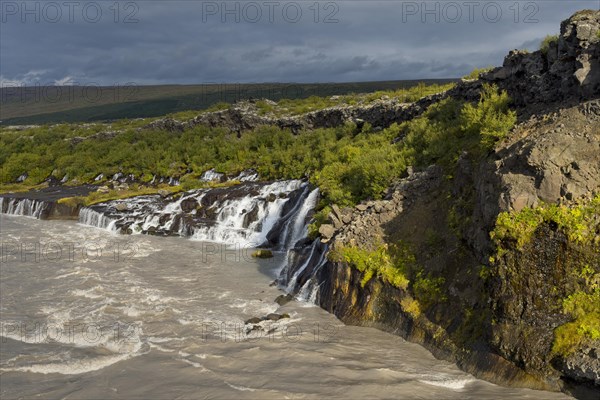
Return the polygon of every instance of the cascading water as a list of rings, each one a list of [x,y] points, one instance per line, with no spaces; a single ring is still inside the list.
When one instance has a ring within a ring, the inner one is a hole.
[[[79,222],[86,225],[90,225],[109,230],[114,230],[114,226],[116,221],[108,217],[102,213],[93,209],[89,208],[84,208],[80,211],[79,218]]]
[[[295,293],[299,299],[314,303],[318,290],[316,275],[326,261],[327,246],[316,240],[307,245],[299,245],[308,234],[308,223],[319,198],[319,190],[300,180],[290,180],[265,184],[249,182],[225,188],[202,189],[186,192],[182,195],[163,198],[158,195],[142,196],[131,199],[117,200],[81,209],[79,222],[120,233],[139,233],[188,237],[193,240],[217,242],[231,246],[248,247],[271,246],[274,250],[286,252],[285,262],[281,267],[278,282],[283,289],[290,293]]]
[[[194,240],[218,242],[233,245],[254,246],[278,244],[277,250],[285,250],[306,234],[306,219],[310,210],[314,208],[318,194],[317,189],[310,191],[308,183],[296,180],[263,184],[250,182],[226,188],[204,189],[189,191],[178,197],[172,196],[166,198],[156,195],[107,202],[82,209],[79,220],[81,223],[124,233],[142,233],[187,236]],[[271,238],[278,239],[273,242]]]
[[[309,214],[316,206],[319,194],[319,189],[317,188],[311,191],[303,202],[299,203],[297,210],[293,210],[294,212],[291,218],[286,222],[286,226],[283,232],[283,239],[281,242],[283,249],[289,249],[294,247],[296,243],[308,235],[308,222],[307,218]]]
[[[234,179],[247,182],[231,187],[195,190],[164,198],[159,195],[150,195],[112,201],[82,208],[79,213],[79,223],[119,233],[187,236],[193,240],[218,242],[233,246],[248,247],[268,247],[287,253],[278,280],[280,286],[290,293],[296,293],[298,298],[309,301],[314,298],[318,289],[313,278],[325,261],[326,247],[317,240],[307,245],[299,245],[308,234],[308,223],[319,198],[319,190],[302,181],[296,180],[261,183],[251,182],[258,176],[251,171],[242,173]],[[32,199],[0,197],[0,212],[8,214],[42,218],[45,211],[50,209],[52,203]]]
[[[285,266],[281,271],[278,280],[279,284],[286,292],[296,294],[296,298],[300,300],[312,303],[316,303],[319,286],[317,276],[323,266],[327,261],[328,246],[315,239],[307,246],[298,247],[289,249],[287,255],[287,262]]]
[[[209,170],[204,172],[200,178],[200,180],[208,182],[215,181],[219,182],[224,178],[224,174],[216,172],[213,168]]]
[[[44,212],[52,205],[49,203],[44,201],[24,198],[10,198],[0,197],[0,213],[31,217],[41,219]]]

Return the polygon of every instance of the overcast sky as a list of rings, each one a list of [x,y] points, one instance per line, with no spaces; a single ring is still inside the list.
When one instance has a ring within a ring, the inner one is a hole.
[[[560,22],[581,8],[600,9],[600,0],[484,1],[322,1],[130,1],[96,1],[16,2],[1,0],[0,5],[0,81],[3,86],[22,84],[126,84],[292,82],[339,82],[459,77],[478,67],[500,64],[508,51],[517,48],[536,50],[544,35],[558,33]]]

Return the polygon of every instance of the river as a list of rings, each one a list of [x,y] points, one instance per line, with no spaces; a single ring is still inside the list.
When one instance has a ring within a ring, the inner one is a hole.
[[[47,221],[1,214],[0,225],[3,252],[0,267],[0,398],[7,399],[40,397],[46,399],[200,399],[393,398],[456,399],[565,398],[564,394],[501,387],[475,378],[448,362],[437,360],[426,350],[399,337],[370,328],[346,326],[333,316],[306,301],[295,300],[280,307],[273,299],[283,293],[272,283],[285,262],[284,252],[277,253],[273,259],[255,259],[244,249],[231,249],[219,244],[181,238],[143,235],[123,235],[71,221]],[[260,322],[261,329],[248,332],[244,321],[253,317],[262,317],[270,313],[289,314],[290,318]]]

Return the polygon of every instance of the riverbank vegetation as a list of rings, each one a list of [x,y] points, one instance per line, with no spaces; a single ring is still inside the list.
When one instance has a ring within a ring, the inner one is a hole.
[[[36,185],[51,176],[57,179],[68,178],[68,184],[103,183],[94,179],[100,174],[108,178],[118,173],[134,175],[141,183],[149,183],[154,176],[175,177],[186,182],[186,188],[201,187],[204,183],[198,179],[202,172],[213,168],[219,172],[233,175],[250,168],[255,169],[264,180],[308,178],[320,188],[326,203],[350,205],[368,198],[377,199],[382,197],[392,181],[401,176],[408,166],[425,166],[435,163],[448,165],[454,163],[461,151],[485,152],[510,129],[516,117],[508,108],[508,97],[489,85],[484,91],[480,103],[473,105],[448,98],[434,105],[419,118],[375,132],[367,123],[359,132],[354,124],[327,129],[304,131],[297,134],[271,126],[263,126],[238,137],[224,129],[200,126],[181,132],[139,128],[137,121],[132,128],[120,121],[120,132],[111,131],[112,126],[92,125],[64,125],[44,126],[22,131],[3,130],[0,136],[0,184],[12,184],[27,173],[23,185]]]

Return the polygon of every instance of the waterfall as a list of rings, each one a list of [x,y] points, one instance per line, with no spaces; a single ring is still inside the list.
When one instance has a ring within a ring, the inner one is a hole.
[[[298,278],[310,264],[312,260],[315,253],[316,245],[316,240],[310,246],[310,252],[308,256],[305,261],[301,263],[299,267],[294,268],[292,277],[287,282],[286,287],[286,291],[291,292],[295,289],[297,282]],[[290,264],[291,267],[293,265],[293,261]]]
[[[219,173],[214,170],[215,169],[211,169],[206,171],[201,175],[200,179],[201,181],[210,182],[238,181],[241,182],[255,182],[259,180],[259,175],[255,170],[251,169],[240,172],[237,176],[233,177],[228,177],[223,173]]]
[[[300,299],[310,302],[316,301],[318,290],[316,275],[326,262],[327,247],[317,239],[311,242],[303,241],[308,235],[308,223],[319,198],[319,190],[300,180],[279,181],[268,183],[252,182],[257,177],[252,170],[239,175],[236,180],[247,181],[234,186],[206,189],[199,189],[163,197],[159,195],[147,195],[111,201],[81,208],[79,214],[79,223],[118,233],[135,234],[171,235],[185,237],[200,241],[209,241],[244,247],[269,247],[286,253],[285,261],[280,270],[278,282],[283,289]],[[53,203],[29,199],[0,197],[0,211],[7,214],[22,215],[39,218]],[[118,174],[112,178],[124,178]]]
[[[281,217],[283,206],[290,200],[289,195],[296,190],[303,189],[306,184],[299,181],[283,181],[273,183],[262,187],[257,195],[247,195],[243,197],[227,200],[221,204],[215,205],[216,219],[216,224],[212,226],[203,226],[195,229],[193,239],[205,241],[209,241],[255,247],[267,242],[267,236]]]
[[[224,178],[224,174],[216,172],[214,169],[211,169],[206,171],[201,175],[200,180],[208,182],[214,181],[219,182]]]
[[[279,284],[287,293],[296,293],[297,298],[304,301],[315,302],[318,286],[314,283],[319,280],[316,277],[320,270],[327,261],[327,253],[328,249],[327,245],[322,244],[319,239],[314,239],[310,245],[298,248],[293,248],[288,251],[287,265],[281,271],[278,280]]]
[[[310,304],[316,304],[318,299],[317,298],[320,284],[316,284],[314,279],[308,279],[302,287],[296,296],[296,299]]]
[[[327,246],[317,239],[306,245],[300,244],[307,236],[311,213],[318,203],[319,190],[302,181],[292,180],[267,183],[247,182],[228,187],[194,190],[164,198],[158,195],[141,196],[129,199],[115,200],[84,208],[80,212],[79,222],[116,232],[182,236],[195,240],[222,243],[229,246],[250,247],[269,247],[286,253],[285,261],[280,269],[278,281],[281,288],[307,302],[317,301],[318,285],[316,275],[326,262]]]
[[[308,235],[308,224],[307,217],[310,211],[314,210],[319,196],[319,189],[317,188],[310,192],[310,193],[302,203],[299,203],[300,206],[298,211],[293,218],[290,218],[287,225],[292,227],[287,227],[284,230],[284,241],[283,239],[284,248],[288,249],[294,247],[298,241],[304,238]]]
[[[51,207],[51,204],[45,201],[23,198],[16,198],[0,197],[0,213],[31,217],[39,219],[43,219],[43,213]]]
[[[248,182],[230,187],[192,190],[179,195],[173,195],[163,198],[158,195],[142,196],[130,199],[116,200],[88,207],[81,210],[79,219],[81,223],[124,233],[140,233],[189,237],[193,240],[218,242],[233,245],[257,247],[279,245],[278,250],[285,250],[306,234],[306,221],[308,214],[315,204],[318,196],[318,190],[310,190],[308,183],[297,180],[263,183]]]
[[[91,208],[87,208],[80,209],[79,218],[79,222],[83,224],[105,229],[112,231],[115,230],[115,225],[116,221],[108,217],[104,214]]]
[[[244,170],[246,171],[242,171],[239,175],[232,179],[234,180],[242,182],[255,182],[259,180],[259,176],[257,172],[253,170]]]

